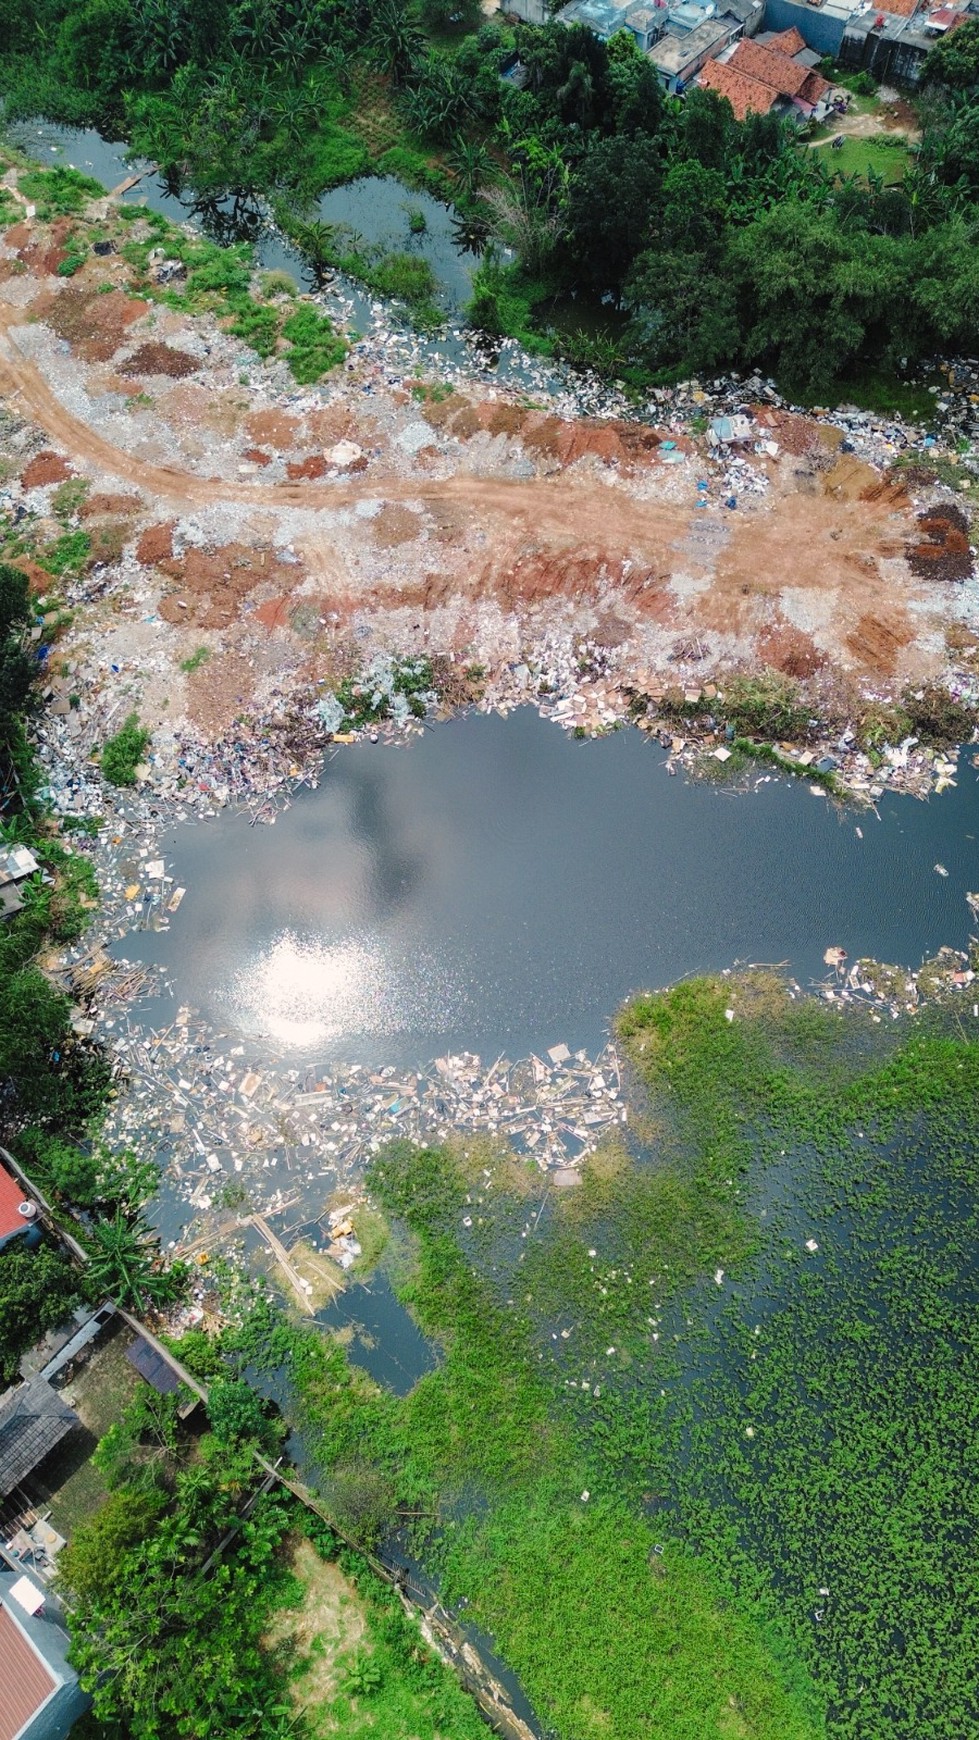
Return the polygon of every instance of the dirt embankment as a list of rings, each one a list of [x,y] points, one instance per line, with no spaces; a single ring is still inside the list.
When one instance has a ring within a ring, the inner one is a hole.
[[[967,516],[934,489],[868,462],[832,425],[765,404],[751,406],[746,443],[712,450],[678,423],[563,416],[478,381],[389,380],[382,362],[363,350],[318,387],[297,390],[279,361],[262,365],[212,317],[182,314],[129,293],[130,272],[119,254],[90,258],[72,279],[56,277],[67,233],[20,222],[0,242],[0,393],[21,428],[6,439],[6,495],[42,534],[57,532],[58,488],[80,485],[67,525],[85,529],[90,549],[67,583],[77,613],[64,650],[80,672],[105,658],[128,669],[146,721],[187,719],[207,733],[224,733],[245,708],[260,712],[272,696],[355,669],[372,647],[435,651],[490,673],[531,665],[548,680],[602,673],[586,723],[601,723],[623,688],[690,687],[763,666],[875,695],[970,674],[978,600]]]

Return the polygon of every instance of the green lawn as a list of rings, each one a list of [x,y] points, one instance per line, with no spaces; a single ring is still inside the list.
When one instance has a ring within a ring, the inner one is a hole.
[[[821,144],[818,148],[830,168],[837,173],[849,175],[856,174],[866,175],[869,169],[882,176],[886,184],[895,184],[903,179],[908,160],[907,150],[874,138],[847,137],[842,147],[836,150],[829,144]]]

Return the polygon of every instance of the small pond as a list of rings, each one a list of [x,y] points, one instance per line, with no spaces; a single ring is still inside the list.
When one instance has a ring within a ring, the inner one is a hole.
[[[389,177],[364,177],[322,195],[317,214],[325,222],[348,225],[364,243],[390,250],[416,253],[429,261],[438,284],[436,299],[450,323],[461,320],[478,259],[454,241],[451,210],[426,193],[415,192]],[[253,208],[243,216],[228,199],[204,210],[189,193],[178,198],[169,192],[160,176],[149,167],[141,182],[122,196],[126,203],[146,205],[177,223],[194,222],[224,244],[238,239],[252,241],[261,267],[286,271],[306,289],[313,288],[313,276],[302,255]],[[126,143],[106,141],[93,129],[75,129],[36,119],[11,124],[6,133],[14,145],[43,164],[65,163],[95,178],[110,190],[147,165],[131,158]],[[392,304],[385,305],[355,281],[338,275],[322,293],[323,303],[332,316],[363,336],[376,326],[378,310],[387,307],[382,325],[395,330],[406,324],[405,311]],[[539,391],[559,391],[568,384],[563,368],[527,359],[513,346],[494,355],[480,351],[479,366],[494,370],[500,380]],[[478,362],[460,327],[449,324],[438,333],[409,335],[413,362],[436,369],[447,364],[472,370]],[[408,212],[419,211],[425,218],[425,231],[412,236]]]
[[[886,796],[874,811],[840,810],[802,781],[765,777],[741,793],[666,775],[663,752],[635,728],[582,743],[526,707],[507,717],[474,715],[430,728],[406,746],[360,744],[335,750],[315,791],[303,790],[272,827],[254,826],[240,813],[170,829],[162,844],[176,879],[188,892],[169,932],[128,935],[120,952],[164,966],[176,1001],[198,1007],[216,1028],[296,1061],[341,1058],[415,1066],[449,1050],[516,1058],[560,1044],[599,1050],[617,1006],[631,991],[739,962],[784,962],[803,983],[826,977],[826,946],[914,966],[945,943],[963,947],[971,926],[965,891],[979,887],[979,780],[963,755],[956,788],[929,802]],[[147,1018],[169,1022],[175,1005],[164,998]]]

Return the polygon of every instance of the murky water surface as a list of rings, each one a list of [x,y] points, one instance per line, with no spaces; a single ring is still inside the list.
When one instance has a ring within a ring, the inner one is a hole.
[[[914,966],[944,943],[963,947],[970,927],[965,891],[979,887],[979,780],[965,755],[955,789],[928,803],[897,796],[882,799],[878,812],[840,811],[802,781],[777,778],[740,794],[666,776],[663,752],[632,728],[598,741],[578,742],[528,708],[505,718],[476,715],[434,727],[406,746],[360,744],[339,749],[326,764],[318,791],[303,791],[272,827],[254,826],[241,814],[170,830],[163,845],[176,877],[189,890],[168,933],[129,936],[121,947],[128,956],[164,964],[178,1001],[202,1009],[218,1029],[301,1059],[349,1058],[417,1065],[449,1049],[518,1057],[559,1044],[600,1048],[615,1010],[629,992],[742,961],[785,962],[802,982],[824,977],[827,945]]]

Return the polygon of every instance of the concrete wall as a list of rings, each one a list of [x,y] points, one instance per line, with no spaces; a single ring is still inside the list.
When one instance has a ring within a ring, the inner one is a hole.
[[[843,38],[845,20],[841,18],[823,13],[819,8],[794,0],[767,0],[764,15],[764,29],[779,32],[795,27],[800,31],[807,45],[823,55],[837,55]]]
[[[73,1678],[70,1683],[62,1684],[44,1706],[31,1723],[23,1740],[66,1740],[74,1723],[89,1708],[91,1700],[81,1689],[77,1681]]]
[[[865,26],[858,29],[848,29],[843,38],[838,58],[844,67],[859,70],[867,70],[878,82],[911,86],[918,84],[927,49],[917,38],[909,38],[902,34],[891,35],[887,31],[871,32]]]
[[[513,15],[530,24],[537,25],[544,25],[551,15],[544,0],[505,0],[500,10],[506,14]]]

